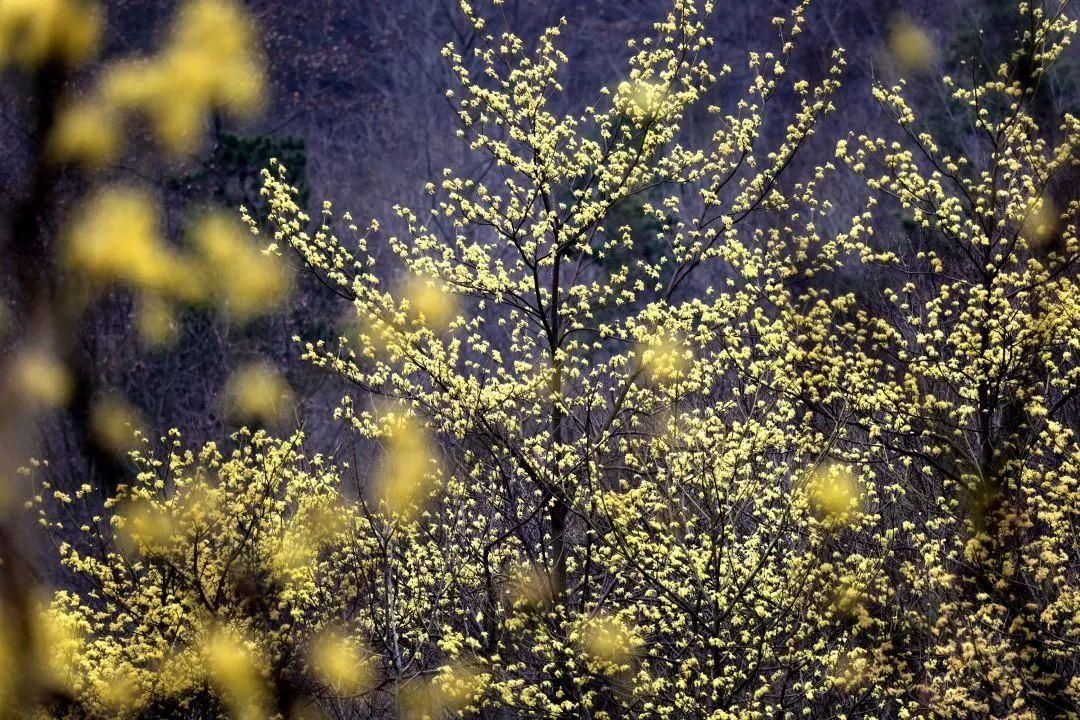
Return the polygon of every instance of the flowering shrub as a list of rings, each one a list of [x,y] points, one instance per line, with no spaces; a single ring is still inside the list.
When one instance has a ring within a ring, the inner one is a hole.
[[[822,164],[794,163],[833,110],[844,55],[812,83],[789,69],[807,18],[805,2],[775,21],[777,47],[748,55],[751,83],[725,108],[712,90],[732,69],[713,64],[712,3],[677,0],[649,37],[633,40],[626,75],[577,112],[563,109],[561,23],[530,43],[509,31],[491,32],[485,12],[461,3],[479,43],[445,48],[461,142],[491,165],[483,180],[451,167],[430,183],[431,214],[399,205],[391,222],[360,225],[327,202],[313,222],[278,162],[263,172],[268,218],[241,215],[268,250],[253,255],[219,216],[198,223],[193,254],[166,258],[148,217],[126,193],[103,196],[96,221],[137,231],[139,251],[121,263],[92,223],[71,237],[73,266],[181,302],[189,291],[243,317],[262,309],[286,282],[271,257],[295,262],[350,304],[355,315],[337,337],[297,338],[304,359],[348,381],[335,418],[381,454],[375,466],[303,451],[300,433],[286,440],[241,430],[232,451],[186,449],[175,433],[156,451],[143,439],[131,454],[141,471],[60,554],[82,586],[54,594],[22,643],[47,658],[33,682],[42,713],[103,715],[283,717],[321,711],[343,716],[639,718],[952,717],[1080,717],[1077,520],[1080,453],[1074,430],[1079,383],[1076,200],[1057,179],[1075,165],[1080,123],[1068,114],[1047,128],[1031,109],[1033,87],[1067,48],[1078,27],[1058,5],[1018,4],[1025,27],[1014,56],[991,74],[942,80],[955,112],[973,125],[980,145],[960,153],[922,127],[902,84],[874,88],[896,140],[853,131]],[[251,417],[273,415],[286,390],[266,367],[250,367],[229,392]],[[241,265],[255,274],[216,288],[171,285],[159,267]],[[862,179],[866,209],[838,220],[828,185],[842,174]],[[72,496],[43,485],[32,503],[44,525],[61,532]],[[892,38],[903,65],[917,65],[927,37],[906,24]],[[155,72],[183,65],[184,48],[204,48],[181,29]],[[852,268],[872,269],[875,287],[845,291],[836,279]],[[619,220],[627,206],[650,219],[650,239]],[[226,104],[232,85],[218,77],[199,98]],[[707,114],[711,134],[688,132],[690,113]],[[185,149],[184,132],[163,131],[167,147]],[[774,106],[779,93],[796,98],[790,117]],[[240,61],[222,64],[223,79],[248,70]],[[648,260],[633,251],[647,241],[662,249]],[[913,229],[897,238],[893,210]],[[232,59],[231,43],[206,45]]]

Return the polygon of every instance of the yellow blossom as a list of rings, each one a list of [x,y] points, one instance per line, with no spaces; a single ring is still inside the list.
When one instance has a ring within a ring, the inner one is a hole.
[[[1059,230],[1059,215],[1054,203],[1051,198],[1044,196],[1037,199],[1029,208],[1023,220],[1021,233],[1031,246],[1036,247],[1044,246],[1054,239]]]
[[[269,363],[254,360],[238,368],[229,379],[226,389],[226,396],[229,408],[239,419],[273,424],[283,420],[293,400],[293,393],[283,376]]]
[[[369,687],[373,679],[370,661],[355,643],[338,630],[332,629],[324,629],[312,641],[309,651],[309,659],[319,680],[339,695],[346,696],[356,695]]]
[[[86,649],[86,627],[77,615],[67,612],[57,603],[36,608],[33,615],[32,635],[36,650],[35,668],[38,684],[53,692],[71,692],[76,685],[79,662]]]
[[[175,342],[179,333],[179,324],[173,304],[159,295],[151,292],[143,292],[138,297],[135,308],[135,326],[139,334],[140,339],[147,345],[153,347],[169,346]]]
[[[73,162],[92,169],[104,167],[114,161],[120,153],[123,140],[118,118],[112,108],[99,99],[86,99],[72,105],[61,112],[49,142],[49,153],[57,162]]]
[[[98,193],[85,202],[68,225],[65,235],[65,259],[69,267],[93,283],[123,282],[137,287],[187,298],[197,295],[198,289],[185,264],[175,251],[166,245],[160,237],[157,206],[145,192],[129,188],[109,188]]]
[[[476,702],[485,689],[489,677],[466,664],[455,664],[442,667],[434,678],[405,687],[403,692],[405,715],[410,720],[434,720],[447,714],[451,716],[460,714]]]
[[[171,513],[165,509],[145,500],[136,500],[129,505],[118,519],[122,536],[132,549],[146,553],[164,553],[177,542],[178,523]]]
[[[438,332],[444,330],[457,315],[457,304],[453,295],[444,291],[440,286],[432,281],[412,276],[406,285],[404,295],[407,302],[409,315],[414,323]]]
[[[937,51],[933,41],[925,30],[907,18],[901,18],[894,21],[889,36],[889,48],[892,55],[901,68],[912,71],[925,71],[931,66],[935,59]]]
[[[200,254],[203,274],[211,280],[211,297],[221,304],[223,311],[240,320],[246,320],[260,314],[268,313],[285,301],[289,288],[289,280],[284,266],[276,256],[262,252],[255,244],[250,234],[239,221],[222,212],[209,212],[198,218],[191,229],[192,242]]]
[[[432,466],[435,456],[433,444],[425,428],[409,415],[391,417],[388,421],[384,454],[377,480],[376,495],[383,502],[390,513],[408,517],[416,511],[418,505],[425,501],[432,484],[434,470]]]
[[[639,642],[632,628],[617,618],[610,616],[602,616],[585,621],[580,633],[582,648],[589,658],[604,672],[612,672],[623,668],[632,657]]]
[[[73,66],[86,62],[97,51],[103,20],[99,6],[90,0],[5,0],[0,5],[0,67],[13,61],[27,68],[35,68],[49,61],[57,61]]]
[[[96,696],[106,711],[117,716],[122,716],[133,713],[139,709],[141,697],[133,669],[127,666],[121,666],[108,669],[95,677],[93,682]]]
[[[233,0],[188,0],[179,11],[172,40],[168,51],[181,68],[178,72],[188,80],[210,104],[241,116],[251,115],[261,106],[264,78],[258,56],[253,20],[243,5]]]
[[[815,469],[808,480],[806,489],[811,506],[821,515],[827,526],[837,526],[847,522],[861,509],[863,490],[860,482],[847,467],[836,463],[829,463]]]
[[[161,143],[173,153],[184,154],[194,151],[201,140],[208,111],[219,109],[238,116],[249,116],[261,105],[264,83],[262,64],[257,55],[251,19],[242,6],[232,0],[187,0],[178,13],[168,45],[158,57],[115,65],[107,73],[103,85],[105,97],[122,107],[147,115]]]
[[[662,339],[647,346],[642,354],[642,364],[653,380],[662,384],[673,382],[682,377],[690,365],[690,351],[684,344],[673,339]]]
[[[57,408],[66,404],[70,399],[73,389],[73,381],[68,371],[53,353],[39,346],[32,346],[19,351],[12,363],[10,370],[11,375],[10,380],[15,391],[26,401],[48,408]]]
[[[659,83],[638,80],[631,82],[624,82],[619,85],[618,90],[620,96],[624,96],[632,115],[639,118],[646,117],[658,112],[668,92],[668,88]]]
[[[508,599],[510,603],[526,609],[537,610],[546,608],[552,603],[551,580],[545,573],[533,569],[525,572],[515,578],[508,588]]]
[[[144,432],[144,424],[137,409],[121,396],[116,394],[107,394],[95,400],[91,408],[89,422],[94,435],[103,446],[119,453],[124,453],[136,447],[136,433]]]
[[[261,654],[255,644],[243,637],[234,629],[218,625],[209,631],[201,646],[208,680],[230,709],[232,716],[238,720],[255,720],[264,716],[266,695]]]

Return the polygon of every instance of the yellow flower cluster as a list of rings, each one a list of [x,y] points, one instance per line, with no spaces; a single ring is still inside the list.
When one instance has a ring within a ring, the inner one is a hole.
[[[11,368],[9,381],[14,387],[15,393],[25,401],[50,409],[61,407],[67,403],[73,390],[73,382],[68,371],[47,348],[32,346],[21,350],[16,357]]]
[[[135,449],[139,437],[145,437],[146,426],[137,409],[121,396],[114,394],[108,394],[96,399],[91,408],[89,420],[90,428],[102,446],[120,454],[124,454]]]
[[[145,192],[128,188],[111,188],[100,192],[86,201],[70,222],[65,240],[64,260],[71,269],[92,283],[103,284],[118,282],[147,290],[152,293],[186,299],[196,299],[202,290],[194,286],[199,277],[160,236],[160,223],[156,205]]]
[[[103,24],[101,9],[94,0],[5,0],[0,6],[0,68],[10,63],[16,63],[31,70],[52,61],[72,66],[83,64],[96,53]]]
[[[208,678],[229,709],[229,715],[236,720],[260,720],[267,717],[269,708],[267,702],[265,682],[263,677],[265,660],[260,658],[257,643],[244,637],[231,628],[218,626],[211,629],[201,643],[200,649],[203,657]]]
[[[308,656],[316,677],[339,695],[345,697],[358,695],[369,689],[373,680],[370,662],[362,650],[356,647],[355,641],[343,632],[328,628],[323,630],[312,640]]]
[[[211,443],[195,453],[182,449],[178,434],[171,435],[172,450],[162,461],[138,451],[131,456],[142,470],[134,485],[108,504],[114,534],[105,531],[100,517],[81,531],[104,542],[105,553],[64,544],[61,559],[72,571],[97,584],[96,598],[59,593],[54,599],[47,624],[57,633],[68,633],[43,648],[52,675],[64,679],[61,688],[93,713],[113,716],[133,712],[157,702],[176,702],[183,706],[204,683],[212,687],[233,718],[268,718],[273,684],[271,659],[286,653],[298,656],[335,614],[323,606],[316,578],[323,578],[327,551],[343,545],[352,517],[338,506],[337,478],[310,465],[299,450],[300,435],[283,442],[245,432],[235,437],[239,449],[225,456]],[[342,646],[343,637],[326,630],[312,646],[313,659],[328,685],[359,691],[371,671],[349,665],[352,659],[363,659],[355,645]],[[307,568],[278,573],[280,548],[300,538],[319,543],[319,549],[307,555]],[[268,603],[272,618],[294,618],[267,635],[265,624],[245,612],[255,603]],[[121,577],[111,572],[115,563],[127,564],[131,572]],[[63,521],[50,521],[42,506],[42,519],[59,530]]]
[[[899,18],[894,20],[889,37],[889,49],[895,61],[902,70],[923,72],[929,69],[936,58],[937,48],[925,30],[907,18]]]
[[[208,290],[211,300],[215,301],[225,313],[240,320],[247,320],[279,306],[286,300],[289,290],[289,277],[283,264],[278,258],[260,250],[247,230],[238,220],[220,212],[206,213],[196,220],[191,230],[192,243],[197,251],[204,268],[197,276],[219,277]]]
[[[207,213],[196,219],[190,228],[192,250],[184,252],[162,239],[157,205],[144,191],[123,187],[109,187],[89,198],[69,221],[66,229],[63,258],[67,266],[94,289],[119,282],[141,292],[140,324],[144,337],[157,345],[172,335],[170,303],[214,302],[226,314],[242,322],[273,310],[285,300],[290,288],[289,276],[279,259],[261,251],[242,224],[220,212]]]
[[[254,361],[241,366],[230,377],[226,390],[228,409],[241,421],[256,422],[273,425],[283,421],[288,410],[293,401],[293,393],[287,382],[276,368],[266,362]]]
[[[182,156],[199,148],[209,113],[220,111],[239,118],[251,117],[263,104],[265,77],[251,18],[236,0],[187,0],[179,9],[166,46],[155,57],[108,63],[98,84],[82,98],[63,107],[49,141],[49,152],[54,161],[76,163],[95,170],[117,160],[124,148],[124,119],[133,115],[146,118],[163,148]],[[0,65],[4,49],[25,64],[38,64],[54,56],[73,62],[84,60],[94,49],[102,22],[95,5],[86,0],[9,0],[0,10]]]
[[[414,515],[426,500],[433,486],[436,469],[433,465],[436,460],[436,454],[427,430],[412,416],[407,414],[387,417],[386,445],[383,463],[378,475],[375,490],[376,498],[385,504],[386,509],[391,515],[407,517]]]
[[[138,112],[149,120],[159,140],[166,149],[179,154],[192,152],[200,142],[207,114],[218,109],[242,117],[252,115],[263,103],[264,73],[258,55],[251,20],[241,5],[231,0],[189,0],[179,10],[167,45],[155,58],[118,64],[107,70],[100,91],[103,100],[119,110]]]
[[[852,475],[850,469],[837,464],[828,464],[813,471],[807,483],[807,492],[809,501],[812,507],[821,517],[824,524],[828,527],[837,527],[847,522],[861,510],[863,492],[859,480]]]
[[[73,162],[90,169],[100,169],[115,161],[122,154],[124,142],[118,115],[110,105],[99,98],[85,98],[72,103],[61,111],[49,139],[48,151],[51,158],[57,162]]]
[[[632,630],[616,618],[610,617],[593,618],[586,622],[580,632],[583,651],[588,660],[600,672],[611,674],[624,669],[636,650],[642,643]]]

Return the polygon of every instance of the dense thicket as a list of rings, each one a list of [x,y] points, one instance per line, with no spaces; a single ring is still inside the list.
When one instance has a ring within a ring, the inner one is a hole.
[[[561,20],[534,38],[516,34],[500,3],[461,6],[459,39],[443,48],[457,128],[429,141],[456,141],[464,157],[431,176],[423,205],[395,204],[389,217],[363,222],[325,202],[313,210],[284,157],[271,160],[238,217],[211,210],[195,216],[181,245],[164,239],[147,193],[98,179],[45,256],[81,293],[69,303],[44,268],[12,290],[26,308],[11,350],[3,393],[26,407],[6,420],[4,446],[27,454],[37,446],[27,429],[45,407],[73,403],[76,434],[108,482],[71,482],[72,470],[37,460],[23,473],[33,488],[25,508],[57,539],[67,584],[38,599],[12,578],[25,569],[5,520],[0,709],[11,716],[264,717],[282,716],[531,718],[1080,717],[1077,394],[1080,387],[1076,169],[1080,121],[1045,98],[1078,26],[1059,1],[1017,4],[1011,50],[971,56],[943,78],[924,76],[937,50],[925,30],[899,17],[889,32],[891,80],[872,86],[879,120],[844,113],[844,51],[829,49],[825,67],[799,62],[813,21],[804,2],[773,19],[771,47],[742,55],[714,39],[723,19],[714,3],[676,0],[649,32],[629,40],[629,60],[616,81],[568,98],[575,63],[561,48],[574,26]],[[243,328],[277,306],[294,283],[332,299],[295,339],[301,359],[344,387],[333,413],[339,437],[310,439],[287,412],[295,395],[270,365],[249,364],[227,382],[224,407],[254,428],[208,444],[187,444],[179,431],[140,430],[122,398],[96,396],[67,337],[107,288],[122,288],[142,303],[145,339],[168,341],[154,314],[193,307]],[[81,102],[63,107],[42,142],[45,160],[90,168],[116,163],[119,127],[139,121],[163,150],[188,157],[199,147],[205,112],[245,113],[259,102],[263,76],[240,8],[222,0],[194,0],[182,9],[163,47],[143,62],[109,64]],[[87,43],[56,15],[38,46],[0,36],[29,72],[52,73]],[[29,23],[31,5],[0,15]]]

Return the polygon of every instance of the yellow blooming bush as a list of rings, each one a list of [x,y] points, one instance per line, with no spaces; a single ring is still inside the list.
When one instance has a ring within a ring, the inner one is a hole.
[[[347,333],[299,339],[304,359],[348,382],[334,415],[358,440],[356,454],[306,454],[299,433],[286,440],[241,430],[223,451],[212,443],[192,451],[173,433],[130,454],[140,473],[75,533],[68,525],[73,506],[87,497],[39,482],[31,508],[62,540],[61,559],[80,584],[54,595],[46,612],[58,631],[37,707],[59,716],[295,717],[317,708],[344,717],[678,718],[1080,718],[1079,449],[1080,337],[1075,171],[1080,123],[1072,114],[1048,121],[1033,110],[1035,90],[1078,29],[1057,3],[1017,3],[1023,29],[1015,53],[1000,67],[942,80],[954,114],[968,118],[981,147],[953,148],[921,123],[903,81],[874,87],[890,134],[857,131],[839,142],[817,139],[839,86],[843,54],[813,83],[790,70],[807,22],[806,2],[775,20],[776,46],[744,57],[749,84],[723,104],[714,87],[734,71],[715,62],[714,3],[676,0],[648,36],[630,41],[627,69],[588,106],[567,108],[561,22],[532,41],[488,26],[499,13],[462,1],[476,44],[445,46],[460,141],[490,169],[479,180],[464,167],[444,169],[428,186],[429,211],[397,206],[390,222],[359,227],[327,203],[314,223],[277,162],[263,173],[268,218],[242,214],[254,236],[269,231],[262,254],[221,215],[195,222],[190,248],[169,249],[157,239],[153,215],[123,191],[104,195],[70,235],[70,263],[95,281],[130,283],[157,300],[189,301],[158,266],[164,256],[206,268],[241,261],[267,270],[224,287],[204,271],[195,288],[241,318],[272,303],[288,284],[272,263],[290,259],[351,304]],[[244,37],[221,37],[208,3],[193,3],[160,60],[118,70],[104,96],[145,113],[148,100],[125,85],[141,73],[187,73],[190,51],[222,63],[195,91],[201,104],[227,104]],[[288,388],[268,367],[253,364],[235,377],[227,398],[242,415],[275,417]],[[899,67],[932,68],[929,34],[899,19],[890,39]],[[865,185],[865,208],[838,219],[831,186],[844,175]],[[188,148],[186,124],[156,129],[175,149]],[[836,156],[817,164],[795,157],[818,142]],[[652,238],[625,224],[625,208],[650,220]],[[0,639],[0,645],[41,646],[37,632]],[[129,243],[145,264],[117,262],[117,243]],[[649,240],[664,249],[647,262],[638,250]],[[691,131],[689,117],[709,117],[709,132]],[[854,270],[869,278],[866,286],[842,282]],[[44,386],[40,362],[26,386]]]
[[[1035,90],[1078,30],[1059,3],[1022,3],[1018,6],[1024,29],[1016,53],[987,77],[945,77],[942,81],[955,110],[976,128],[977,144],[960,151],[926,129],[905,97],[905,84],[878,86],[873,93],[901,132],[902,142],[865,135],[838,144],[837,157],[864,180],[872,194],[865,214],[841,239],[847,252],[880,269],[885,310],[852,296],[818,301],[844,304],[849,324],[814,342],[802,386],[815,382],[823,410],[845,408],[846,433],[867,463],[876,463],[893,503],[878,534],[893,556],[896,591],[922,598],[922,607],[900,604],[893,615],[903,634],[890,662],[911,684],[901,693],[909,707],[931,707],[943,716],[1031,718],[1076,716],[1077,616],[1065,622],[1064,607],[1075,607],[1078,561],[1076,480],[1075,397],[1080,376],[1075,357],[1078,325],[1075,264],[1078,251],[1075,190],[1059,182],[1060,174],[1077,165],[1080,124],[1074,115],[1041,120],[1033,108]],[[889,247],[873,235],[879,202],[895,206],[912,224],[911,248]],[[1030,67],[1030,83],[1017,68]]]
[[[510,32],[491,34],[481,11],[462,7],[483,42],[469,57],[452,45],[443,51],[460,85],[446,94],[458,108],[463,142],[498,169],[482,183],[449,167],[427,190],[436,198],[431,220],[406,207],[397,208],[397,233],[383,239],[378,222],[362,234],[347,216],[336,222],[328,205],[315,231],[278,164],[264,174],[275,252],[292,254],[355,305],[355,333],[306,343],[303,356],[369,392],[398,399],[454,452],[446,463],[404,463],[428,455],[401,441],[397,418],[346,395],[336,414],[364,437],[382,441],[389,461],[370,483],[372,522],[387,539],[371,563],[381,567],[384,592],[397,588],[394,619],[371,618],[376,644],[392,648],[386,681],[403,689],[428,686],[428,674],[464,665],[487,679],[469,706],[525,716],[574,717],[704,717],[721,710],[762,717],[828,686],[835,659],[822,658],[821,643],[855,643],[858,630],[884,626],[877,618],[851,622],[851,608],[833,601],[848,578],[860,588],[860,607],[884,600],[880,554],[840,554],[834,529],[815,515],[799,479],[830,453],[830,435],[809,426],[798,402],[770,383],[788,381],[792,365],[782,350],[796,332],[770,313],[764,294],[782,291],[791,274],[827,264],[838,248],[813,234],[817,179],[781,185],[794,153],[830,109],[843,57],[817,86],[788,76],[784,66],[806,21],[803,4],[778,21],[778,47],[747,58],[753,81],[728,109],[710,105],[709,88],[732,69],[708,63],[710,5],[679,1],[650,37],[634,43],[626,78],[600,93],[600,103],[570,115],[555,109],[567,60],[557,46],[562,25],[547,30],[532,47]],[[661,226],[669,252],[652,265],[634,257],[634,234],[613,222],[614,209],[669,187],[640,207]],[[765,143],[765,107],[782,87],[794,87],[800,102],[776,145]],[[721,128],[701,146],[684,145],[684,117],[696,105],[708,110]],[[376,242],[398,256],[406,283],[380,276],[372,259]],[[756,213],[791,213],[794,225],[780,233],[755,224]],[[398,509],[421,485],[430,499],[406,515]],[[702,277],[710,271],[724,272],[723,290],[705,287]],[[433,314],[432,287],[447,297],[447,310]],[[787,253],[795,244],[812,261],[791,265]],[[852,511],[850,533],[873,517]],[[356,242],[338,239],[344,224]],[[803,681],[784,674],[805,667]]]
[[[72,697],[94,713],[136,712],[152,708],[215,708],[210,691],[237,717],[266,717],[288,675],[324,625],[334,621],[348,600],[334,591],[329,560],[347,541],[351,512],[342,505],[340,481],[323,459],[303,457],[300,434],[281,442],[260,434],[243,433],[235,438],[237,449],[226,455],[210,444],[195,452],[184,449],[178,434],[168,437],[161,456],[152,454],[146,441],[132,454],[141,470],[133,484],[108,503],[107,516],[95,518],[78,543],[63,543],[60,548],[63,563],[92,590],[77,594],[58,593],[51,607],[59,627],[82,628],[79,652],[65,655]],[[65,500],[57,506],[40,505],[41,522],[60,530]],[[327,678],[339,683],[343,670],[331,668]],[[117,699],[118,678],[123,678],[125,697]]]

